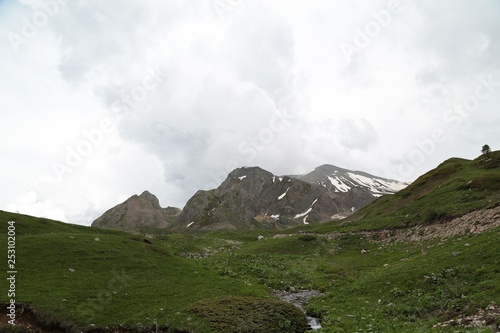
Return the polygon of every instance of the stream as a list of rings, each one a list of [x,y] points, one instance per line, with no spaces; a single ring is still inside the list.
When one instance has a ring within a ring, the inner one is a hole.
[[[302,290],[297,292],[278,291],[274,292],[277,297],[284,301],[294,305],[305,313],[306,313],[305,307],[312,297],[321,295],[320,291],[312,290]],[[321,319],[307,316],[308,324],[308,330],[317,330],[321,328],[320,320]]]

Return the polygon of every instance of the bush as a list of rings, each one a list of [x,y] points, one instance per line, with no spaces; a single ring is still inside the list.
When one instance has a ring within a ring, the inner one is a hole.
[[[298,239],[302,241],[313,241],[317,239],[317,237],[312,235],[302,235],[304,236],[300,236]]]
[[[192,305],[190,311],[193,312],[205,321],[214,331],[222,333],[267,333],[272,332],[295,333],[304,333],[307,329],[307,321],[304,313],[294,306],[283,301],[272,299],[267,299],[251,297],[222,297],[216,299],[206,300],[198,302]]]

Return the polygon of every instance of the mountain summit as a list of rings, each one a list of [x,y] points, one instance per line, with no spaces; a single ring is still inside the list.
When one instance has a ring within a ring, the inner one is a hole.
[[[173,207],[162,208],[157,197],[145,190],[141,195],[134,195],[122,203],[110,209],[92,223],[92,227],[114,228],[118,229],[138,231],[147,228],[167,228],[175,221],[181,210]]]
[[[402,182],[371,175],[365,172],[348,170],[332,165],[326,164],[318,167],[310,173],[295,177],[301,180],[314,184],[318,184],[327,188],[335,192],[348,192],[354,188],[364,189],[370,192],[375,198],[385,194],[393,194],[406,187],[410,184],[408,183]]]

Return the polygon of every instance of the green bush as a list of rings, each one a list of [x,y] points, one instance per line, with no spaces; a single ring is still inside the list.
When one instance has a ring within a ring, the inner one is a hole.
[[[312,235],[302,235],[304,236],[300,236],[298,239],[302,241],[314,241],[318,238],[316,236]]]
[[[304,313],[294,306],[288,303],[279,300],[248,297],[223,297],[215,299],[201,301],[192,305],[190,310],[201,318],[215,331],[221,333],[267,333],[271,332],[296,333],[304,333],[307,329],[307,321]]]

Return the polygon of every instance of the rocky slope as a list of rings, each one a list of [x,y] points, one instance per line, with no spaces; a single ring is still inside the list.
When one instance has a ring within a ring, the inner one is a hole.
[[[337,167],[337,166],[325,164],[316,168],[316,169],[306,175],[294,176],[301,180],[314,184],[318,184],[335,192],[349,192],[352,188],[364,189],[370,192],[375,197],[379,197],[385,194],[393,194],[403,189],[409,185],[409,183],[383,178],[359,171],[353,171]]]
[[[350,215],[354,211],[366,205],[376,198],[367,186],[356,186],[350,183],[350,188],[341,191],[333,187],[318,183],[311,177],[304,177],[310,181],[305,181],[300,178],[285,176],[277,176],[258,167],[245,167],[234,170],[218,188],[210,191],[199,191],[188,201],[173,228],[178,229],[186,228],[199,229],[238,229],[236,230],[267,228],[285,228],[298,225],[326,221]]]
[[[124,202],[110,209],[92,223],[92,227],[112,228],[125,230],[140,231],[146,228],[166,228],[170,227],[182,211],[178,208],[172,207],[162,208],[157,197],[145,190],[141,195],[135,195],[131,197]]]

